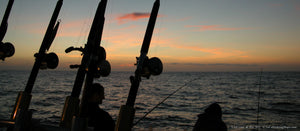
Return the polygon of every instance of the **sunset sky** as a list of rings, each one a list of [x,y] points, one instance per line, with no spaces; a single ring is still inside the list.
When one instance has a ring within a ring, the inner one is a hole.
[[[261,68],[266,71],[300,71],[300,0],[161,0],[161,4],[158,17],[148,55],[150,57],[159,57],[162,61],[164,65],[164,71],[260,71]],[[106,17],[101,45],[106,49],[107,55],[107,59],[111,64],[113,71],[135,71],[134,64],[139,53],[148,21],[149,15],[155,0],[108,0],[105,17]],[[56,4],[57,0],[15,0],[8,22],[8,29],[3,41],[13,43],[16,51],[14,56],[8,58],[4,61],[0,61],[0,70],[17,69],[31,69],[34,62],[34,55],[39,49],[50,19]],[[59,15],[61,22],[58,33],[51,47],[49,52],[54,52],[58,54],[60,61],[58,69],[67,70],[70,64],[79,64],[81,60],[81,55],[78,51],[66,54],[64,50],[71,46],[81,47],[86,43],[91,24],[98,4],[100,0],[65,0]],[[0,19],[2,20],[8,1],[9,0],[0,0]]]

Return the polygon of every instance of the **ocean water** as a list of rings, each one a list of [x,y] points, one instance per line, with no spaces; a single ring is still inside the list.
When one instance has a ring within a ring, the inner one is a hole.
[[[259,72],[164,72],[158,76],[151,76],[150,79],[142,79],[139,89],[135,106],[136,110],[135,118],[134,122],[143,117],[146,113],[170,94],[180,87],[181,89],[169,98],[145,118],[134,126],[134,130],[146,130],[150,129],[157,130],[192,130],[197,119],[197,115],[203,112],[208,105],[214,102],[218,102],[222,108],[223,114],[223,120],[226,124],[229,130],[246,130],[259,128],[265,130],[300,130],[300,72],[263,72],[261,76]],[[39,122],[58,126],[66,96],[70,96],[76,74],[76,70],[60,71],[47,71],[41,70],[38,75],[32,93],[32,97],[30,109],[33,109],[33,118],[41,121]],[[93,81],[102,84],[105,88],[105,99],[100,107],[110,113],[112,118],[116,120],[118,115],[120,106],[126,103],[127,98],[130,87],[129,77],[134,74],[131,72],[113,72],[107,77],[102,77]],[[11,113],[17,96],[18,92],[24,90],[30,73],[30,71],[0,71],[0,119],[9,119]],[[260,112],[257,113],[259,83],[261,83],[260,88]],[[257,125],[257,114],[259,114],[259,125]]]

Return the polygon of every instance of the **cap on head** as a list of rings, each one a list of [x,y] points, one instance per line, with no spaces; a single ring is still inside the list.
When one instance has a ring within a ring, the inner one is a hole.
[[[97,101],[99,100],[94,100],[100,98],[101,100],[105,98],[104,95],[104,87],[98,83],[94,83],[89,89],[88,87],[88,92],[87,94],[89,95],[87,95],[90,102],[93,101]]]
[[[212,103],[214,104],[209,105],[209,107],[205,109],[205,113],[209,114],[210,115],[218,117],[222,117],[222,111],[220,105],[216,103]]]

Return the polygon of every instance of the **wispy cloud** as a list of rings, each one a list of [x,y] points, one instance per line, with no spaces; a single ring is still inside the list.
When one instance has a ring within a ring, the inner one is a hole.
[[[138,12],[135,12],[127,14],[121,16],[116,19],[121,20],[127,19],[134,20],[136,20],[146,18],[148,18],[150,15],[150,13],[144,13]]]
[[[186,21],[192,19],[192,17],[188,16],[190,17],[185,17],[174,20],[177,21],[181,22]]]
[[[110,50],[126,48],[130,47],[134,47],[138,45],[140,45],[141,41],[142,38],[137,38],[135,37],[131,34],[116,34],[113,36],[109,36],[102,39],[105,40],[109,42],[109,43],[113,43],[113,45],[110,45]]]
[[[89,29],[89,25],[91,25],[92,21],[92,19],[79,19],[81,20],[76,20],[64,23],[63,22],[60,28],[63,28],[63,30],[61,30],[58,34],[58,36],[63,37],[75,37],[86,36],[88,33]]]
[[[117,19],[119,24],[123,24],[129,21],[137,21],[141,19],[149,18],[150,17],[150,13],[138,12],[132,12],[134,13],[123,14],[120,16],[115,19]],[[163,15],[158,15],[158,17],[160,17]]]
[[[251,29],[249,28],[233,27],[225,27],[221,25],[186,25],[185,27],[189,28],[193,28],[195,32],[196,31],[231,31],[244,30]]]
[[[67,21],[69,22],[63,21],[61,22],[58,30],[57,37],[73,37],[86,36],[89,30],[92,20],[93,19],[78,19],[80,20]],[[18,27],[19,28],[22,30],[27,31],[28,33],[44,35],[46,33],[47,25],[48,24],[42,23],[31,23],[29,24],[25,24]],[[37,26],[38,25],[40,26]]]
[[[207,63],[203,64],[205,63],[169,63],[167,64],[174,65],[181,65],[179,64],[183,65],[187,65],[202,66],[232,66],[247,67],[256,67],[260,65],[256,64],[241,64],[227,63],[209,63],[211,64]]]
[[[294,5],[290,7],[291,6],[280,3],[273,3],[268,5],[272,8],[278,8],[282,7],[287,6],[290,8],[292,8],[296,10],[296,11],[300,11],[300,4],[294,4]]]
[[[185,45],[169,44],[165,44],[165,46],[181,49],[184,49],[193,51],[197,51],[207,53],[211,55],[210,57],[215,58],[221,58],[232,57],[236,57],[245,58],[249,56],[246,53],[246,52],[238,50],[232,49],[216,48],[202,48],[198,46],[189,46]]]
[[[298,5],[295,5],[295,9],[298,11],[300,11],[300,4],[296,4]]]
[[[284,5],[280,3],[274,3],[269,5],[272,7],[282,7]]]
[[[182,62],[174,62],[168,63],[163,63],[167,70],[174,70],[179,71],[177,70],[194,71],[241,71],[245,70],[250,71],[257,71],[263,66],[260,64],[252,64],[234,63],[236,62],[231,63],[231,62],[228,63],[224,62],[226,63],[203,62],[199,63],[195,62],[196,63]]]
[[[85,24],[90,24],[92,20],[93,19],[79,19],[81,20],[76,20],[64,23],[63,24],[64,28],[72,28],[84,25]]]

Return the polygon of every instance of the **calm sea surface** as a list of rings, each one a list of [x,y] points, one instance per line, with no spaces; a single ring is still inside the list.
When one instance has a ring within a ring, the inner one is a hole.
[[[153,76],[149,79],[143,79],[140,85],[136,102],[136,113],[135,121],[144,116],[152,108],[166,97],[177,89],[184,87],[168,99],[134,127],[135,130],[142,130],[151,128],[155,130],[191,130],[197,119],[197,115],[203,112],[206,107],[213,102],[217,102],[221,105],[223,113],[223,119],[229,130],[243,130],[254,129],[258,127],[267,130],[281,129],[296,130],[300,130],[300,72],[263,72],[260,80],[260,72],[197,72],[193,73],[187,72],[165,72],[159,76]],[[76,74],[76,70],[68,71],[42,71],[39,72],[32,93],[32,97],[30,109],[34,109],[33,118],[38,119],[43,123],[54,125],[58,125],[66,96],[70,95],[74,82]],[[109,112],[114,119],[117,119],[120,106],[126,103],[127,98],[130,87],[129,76],[133,74],[132,72],[112,72],[108,77],[96,79],[95,82],[102,84],[105,88],[105,99],[100,107]],[[30,71],[0,71],[0,119],[8,119],[12,111],[18,92],[24,90],[30,73]],[[258,93],[260,81],[261,82],[260,95],[260,100],[259,125],[257,126]]]

